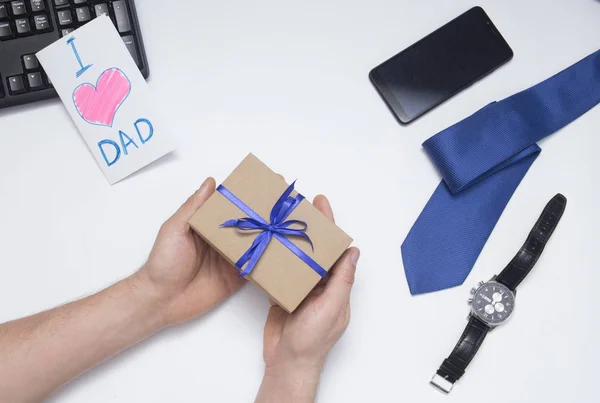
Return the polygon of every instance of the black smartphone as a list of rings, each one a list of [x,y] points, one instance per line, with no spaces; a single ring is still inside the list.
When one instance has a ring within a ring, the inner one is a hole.
[[[474,7],[424,38],[372,70],[369,75],[371,81],[400,123],[406,124],[416,119],[512,59],[513,52],[498,30],[481,7]]]

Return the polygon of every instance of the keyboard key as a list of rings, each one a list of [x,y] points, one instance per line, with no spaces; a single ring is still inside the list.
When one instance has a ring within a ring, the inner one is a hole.
[[[14,38],[14,34],[10,23],[8,22],[0,22],[0,40],[6,40]]]
[[[46,11],[44,0],[30,0],[30,7],[33,13]]]
[[[138,53],[137,48],[134,37],[131,35],[123,37],[122,38],[123,41],[130,53],[139,68],[142,68],[142,63]]]
[[[67,36],[68,35],[73,32],[74,32],[75,29],[73,28],[70,28],[66,29],[62,29],[61,32],[61,37]]]
[[[84,23],[89,21],[92,19],[91,16],[90,9],[87,7],[80,7],[82,8],[77,8],[75,11],[76,16],[79,23]]]
[[[44,15],[36,15],[38,16],[34,16],[34,23],[36,31],[41,33],[44,32],[48,32],[52,31],[49,20],[48,16]]]
[[[28,54],[30,55],[25,55],[22,57],[25,70],[35,70],[39,68],[39,63],[37,57],[33,54]]]
[[[32,32],[30,24],[29,19],[25,18],[23,19],[19,19],[15,21],[16,28],[17,32],[20,36],[26,36],[31,34]]]
[[[62,26],[71,25],[73,22],[71,11],[68,9],[64,10],[62,10],[58,11],[57,16],[58,14],[58,24]]]
[[[108,4],[104,3],[100,4],[98,4],[94,6],[95,13],[96,17],[104,16],[109,16],[109,11]]]
[[[26,15],[27,13],[25,2],[22,0],[20,1],[15,1],[11,2],[12,12],[14,16],[19,16]]]
[[[12,96],[13,95],[17,95],[22,94],[27,92],[27,91],[24,84],[22,76],[18,75],[20,76],[16,76],[8,77],[7,80],[8,84],[8,88]]]
[[[27,76],[29,88],[32,90],[39,90],[45,88],[45,86],[43,81],[42,74],[39,72],[35,72],[33,73],[28,73]]]
[[[8,10],[7,3],[0,3],[0,19],[8,18]]]
[[[121,0],[112,2],[115,15],[117,28],[120,33],[127,33],[131,31],[131,26],[129,14],[125,1]]]
[[[0,0],[0,110],[6,107],[36,100],[54,95],[52,83],[35,54],[51,40],[51,35],[64,37],[64,41],[74,35],[74,30],[97,17],[108,17],[116,28],[132,58],[140,70],[147,69],[146,60],[137,21],[133,12],[132,0]]]

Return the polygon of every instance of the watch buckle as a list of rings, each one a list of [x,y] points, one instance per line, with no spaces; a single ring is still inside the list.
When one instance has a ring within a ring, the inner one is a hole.
[[[430,382],[430,386],[431,385],[435,388],[441,392],[445,394],[449,394],[453,388],[454,384],[437,373],[435,373]]]

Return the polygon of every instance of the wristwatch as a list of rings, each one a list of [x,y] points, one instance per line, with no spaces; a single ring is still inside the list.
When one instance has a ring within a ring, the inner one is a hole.
[[[469,298],[470,312],[467,326],[450,356],[446,358],[430,382],[432,386],[447,394],[451,391],[454,385],[462,376],[489,332],[509,319],[514,311],[515,305],[516,288],[521,283],[531,270],[541,255],[545,246],[555,229],[565,210],[567,200],[562,194],[557,194],[546,206],[541,216],[535,225],[522,248],[502,272],[487,282],[481,282],[471,290],[472,298]]]

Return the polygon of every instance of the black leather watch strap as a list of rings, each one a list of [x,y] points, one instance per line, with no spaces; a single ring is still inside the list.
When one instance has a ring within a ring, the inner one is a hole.
[[[466,328],[449,357],[445,359],[432,380],[431,384],[445,393],[449,393],[454,383],[460,379],[481,345],[490,329],[489,327],[476,317],[471,316]]]
[[[567,200],[562,194],[557,194],[547,205],[542,214],[529,235],[524,245],[504,270],[497,276],[496,280],[514,291],[531,270],[541,255],[548,241],[558,224],[566,208]]]

